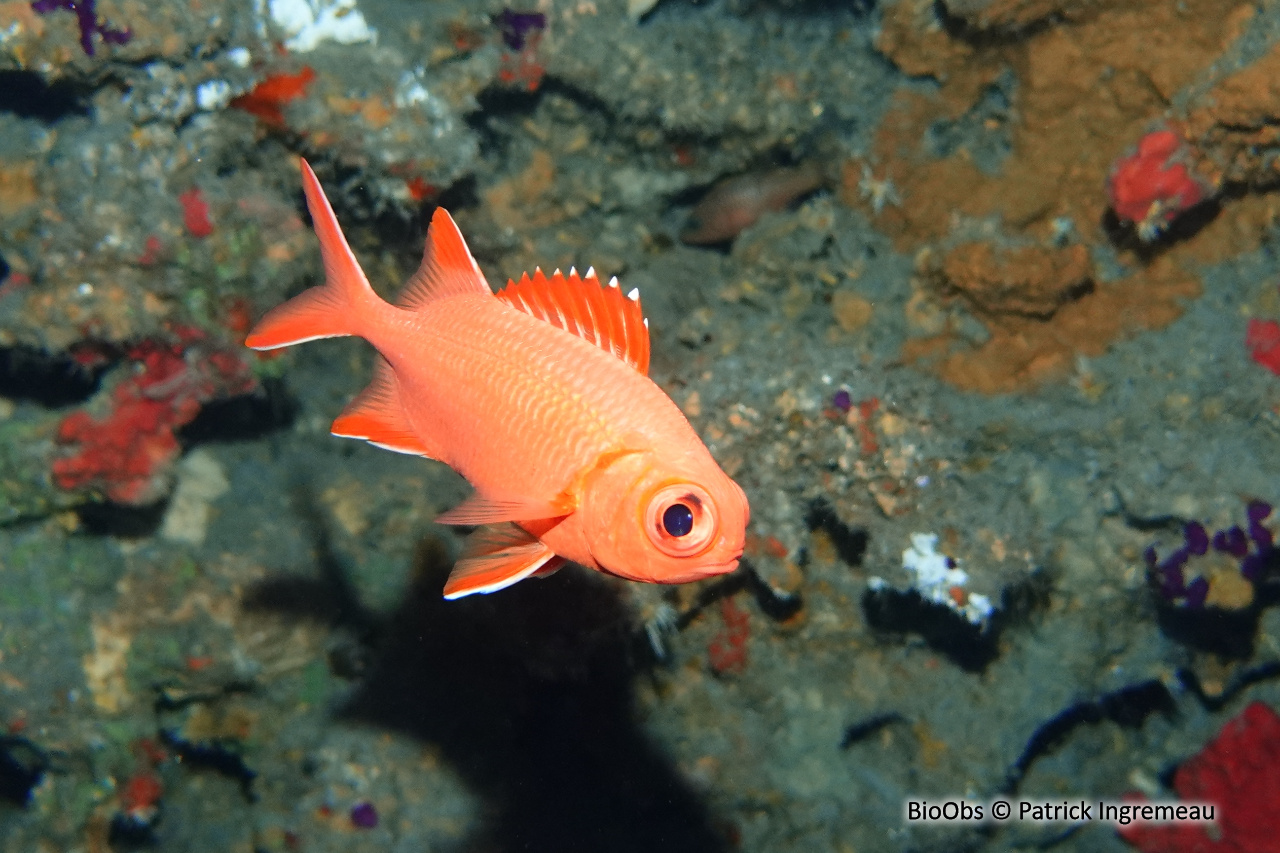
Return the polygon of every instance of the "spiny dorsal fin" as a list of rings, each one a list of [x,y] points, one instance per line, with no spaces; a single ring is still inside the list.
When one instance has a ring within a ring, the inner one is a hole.
[[[531,278],[526,272],[518,282],[512,281],[496,295],[511,306],[582,338],[617,356],[645,375],[649,364],[649,341],[647,323],[643,315],[637,290],[624,295],[614,277],[605,287],[591,269],[583,278],[572,268],[567,276],[557,270],[549,277],[537,268]]]
[[[331,431],[336,436],[363,439],[379,447],[397,452],[435,458],[439,458],[439,453],[430,448],[414,430],[405,416],[397,381],[392,366],[379,354],[375,359],[371,383],[348,404],[342,413],[332,424]]]
[[[425,241],[423,259],[418,269],[406,283],[395,303],[399,307],[411,310],[418,310],[435,300],[458,295],[478,293],[489,295],[491,291],[453,219],[444,208],[437,208],[432,218]]]

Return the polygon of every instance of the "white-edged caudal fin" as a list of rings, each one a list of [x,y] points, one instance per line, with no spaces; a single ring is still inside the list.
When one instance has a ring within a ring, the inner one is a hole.
[[[488,296],[492,293],[453,219],[444,208],[437,208],[432,217],[424,247],[423,259],[418,269],[405,285],[395,302],[397,306],[410,310],[419,310],[433,301],[457,295],[480,293]]]
[[[322,338],[357,334],[361,306],[377,299],[347,242],[314,172],[306,161],[301,160],[303,188],[316,233],[319,238],[326,279],[323,285],[311,288],[271,310],[258,322],[245,341],[246,345],[256,350],[268,350]]]

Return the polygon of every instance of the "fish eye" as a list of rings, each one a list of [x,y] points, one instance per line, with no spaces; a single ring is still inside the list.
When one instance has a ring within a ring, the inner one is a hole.
[[[671,556],[680,557],[697,556],[711,547],[717,534],[718,524],[715,506],[709,494],[700,487],[689,483],[675,483],[660,487],[651,495],[644,509],[644,525],[650,540],[658,549]]]
[[[683,503],[674,503],[664,511],[662,521],[664,530],[670,535],[677,538],[685,536],[692,530],[694,518],[692,510]]]

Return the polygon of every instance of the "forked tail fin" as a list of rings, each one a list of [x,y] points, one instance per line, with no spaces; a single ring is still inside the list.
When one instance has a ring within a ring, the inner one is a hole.
[[[303,186],[308,206],[320,244],[326,279],[323,285],[311,288],[271,310],[258,322],[245,341],[248,347],[258,350],[270,350],[321,338],[358,334],[361,308],[379,299],[370,286],[343,234],[332,209],[312,169],[304,159],[301,164]]]

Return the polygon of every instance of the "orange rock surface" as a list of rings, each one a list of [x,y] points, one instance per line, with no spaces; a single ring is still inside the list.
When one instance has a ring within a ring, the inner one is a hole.
[[[1052,19],[1060,21],[1073,21],[1104,8],[1116,5],[1118,0],[949,0],[943,4],[948,15],[977,30],[1017,31]]]
[[[991,243],[970,242],[959,245],[948,251],[934,271],[935,288],[947,295],[960,295],[968,301],[976,313],[988,315],[1015,315],[1047,320],[1063,305],[1078,298],[1092,288],[1092,267],[1087,250],[1081,244],[1064,248],[1024,247],[1011,250],[996,249]]]
[[[1275,45],[1263,58],[1241,70],[1224,78],[1190,105],[1185,123],[1189,134],[1205,162],[1202,170],[1216,174],[1226,183],[1242,184],[1252,188],[1273,187],[1280,175],[1280,45]]]
[[[1064,15],[1068,22],[1028,28],[1021,37],[983,38],[953,20],[939,20],[934,3],[905,0],[886,10],[878,47],[907,74],[933,77],[940,84],[937,93],[904,92],[885,118],[868,161],[847,163],[840,197],[864,210],[903,252],[929,247],[950,258],[939,299],[964,297],[992,334],[980,348],[966,348],[947,334],[910,343],[906,356],[927,359],[942,376],[966,389],[997,392],[1022,389],[1071,370],[1077,354],[1098,355],[1118,337],[1167,324],[1180,314],[1182,302],[1199,294],[1197,265],[1239,249],[1242,221],[1265,219],[1258,212],[1229,209],[1188,238],[1144,246],[1120,239],[1119,254],[1129,273],[1122,279],[1088,288],[1066,286],[1051,247],[1067,242],[1075,246],[1072,263],[1091,267],[1090,250],[1108,243],[1106,181],[1111,165],[1153,127],[1167,121],[1173,99],[1201,79],[1252,17],[1254,4],[1230,0],[1105,0],[1051,3],[1022,0],[984,4],[947,3],[947,13],[957,16],[972,5],[972,26],[1015,28]],[[938,157],[926,147],[932,127],[967,117],[993,85],[1011,71],[1015,82],[1008,110],[990,110],[978,126],[1009,151],[993,174],[982,170],[963,146]],[[860,185],[864,165],[880,180],[891,180],[902,202],[874,212]],[[1046,247],[1038,258],[992,247],[987,258],[946,254],[978,236],[996,245]],[[1236,83],[1256,95],[1263,79],[1279,79],[1275,69],[1258,69],[1255,80]],[[1224,100],[1257,114],[1266,107],[1260,96]],[[1207,118],[1189,123],[1188,137],[1208,135],[1215,123]],[[1067,299],[1050,312],[1048,302]],[[1091,268],[1083,278],[1100,279]]]
[[[1005,393],[1023,390],[1049,378],[1066,376],[1073,367],[1077,356],[1095,357],[1102,354],[1113,340],[1136,331],[1163,327],[1181,314],[1180,301],[1200,295],[1200,281],[1168,257],[1162,257],[1135,275],[1117,282],[1099,283],[1087,295],[1062,305],[1048,321],[1013,314],[979,315],[989,327],[990,339],[978,348],[962,345],[949,333],[911,340],[904,348],[903,359],[932,368],[939,376],[958,387],[990,393]]]

